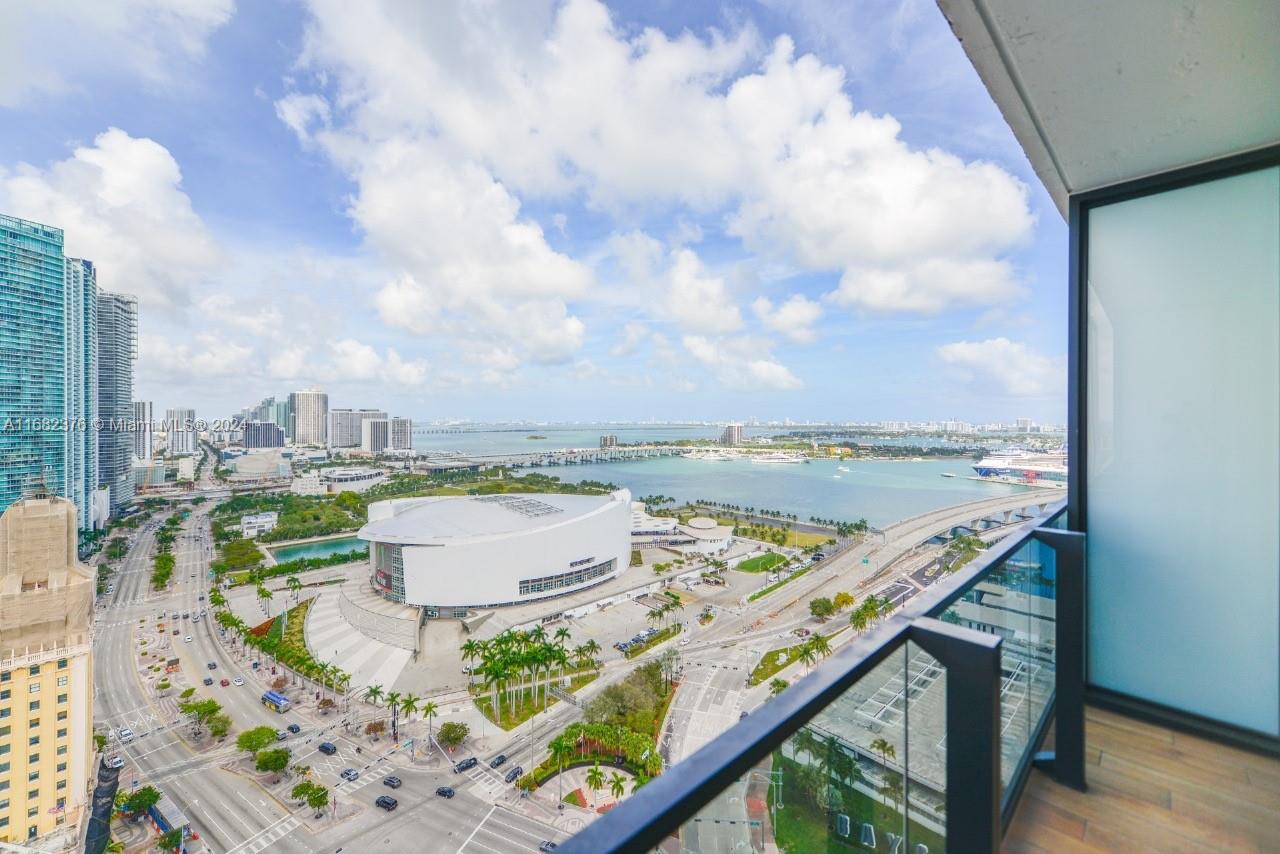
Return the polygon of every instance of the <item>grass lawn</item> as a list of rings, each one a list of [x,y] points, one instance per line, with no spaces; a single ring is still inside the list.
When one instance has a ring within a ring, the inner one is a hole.
[[[674,637],[679,634],[682,628],[682,624],[676,623],[660,631],[647,641],[637,646],[633,646],[625,651],[624,656],[628,659],[634,658],[642,654],[658,644]]]
[[[790,664],[798,660],[800,649],[808,639],[794,645],[778,650],[769,651],[762,657],[760,662],[753,670],[749,677],[749,684],[755,686],[767,680]],[[848,626],[842,626],[826,636],[829,641]]]
[[[749,601],[754,601],[762,597],[771,593],[785,585],[801,577],[811,569],[811,566],[806,566],[781,579],[777,582],[766,587],[752,594],[748,598]]]
[[[890,852],[889,832],[901,833],[901,817],[898,811],[844,783],[835,783],[844,801],[840,812],[850,817],[851,833],[847,839],[837,835],[824,809],[819,808],[809,794],[796,785],[788,786],[788,782],[798,779],[799,764],[775,751],[773,770],[783,772],[784,808],[776,812],[775,839],[780,850],[792,854],[809,854],[813,852],[827,852],[831,854],[850,854],[854,852]],[[945,840],[936,833],[913,822],[908,823],[909,840],[898,850],[911,851],[918,844],[923,844],[932,852],[945,850]],[[875,826],[876,846],[872,848],[861,845],[859,841],[860,829],[865,822]],[[772,816],[776,787],[770,786],[768,798],[769,809]]]
[[[785,563],[787,558],[774,552],[765,552],[767,553],[750,558],[739,563],[733,568],[741,571],[751,573],[767,572],[780,564]]]
[[[540,687],[535,700],[528,692],[516,697],[514,714],[509,697],[501,697],[500,717],[495,717],[492,705],[492,695],[477,696],[474,701],[476,705],[488,720],[505,730],[511,730],[528,720],[534,713],[543,711],[544,696]],[[574,693],[598,677],[598,672],[593,671],[572,676],[568,692]],[[547,691],[545,699],[547,709],[559,701]]]
[[[563,799],[564,802],[580,807],[585,808],[586,804],[576,788],[567,794]]]

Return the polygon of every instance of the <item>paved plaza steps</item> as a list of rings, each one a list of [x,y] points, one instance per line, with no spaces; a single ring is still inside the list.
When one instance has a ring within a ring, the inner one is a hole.
[[[351,688],[373,685],[389,686],[394,683],[412,656],[411,650],[385,643],[360,631],[343,616],[341,605],[342,595],[347,585],[340,588],[332,588],[320,593],[307,616],[306,639],[309,650],[316,660],[335,663],[351,676]],[[354,583],[363,585],[363,580]]]

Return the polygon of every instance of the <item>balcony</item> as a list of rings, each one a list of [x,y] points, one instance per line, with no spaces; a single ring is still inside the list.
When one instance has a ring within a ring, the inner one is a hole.
[[[1065,503],[988,549],[978,560],[939,582],[677,767],[658,778],[562,847],[569,852],[660,850],[671,852],[876,851],[928,854],[944,851],[1139,850],[1210,849],[1276,850],[1280,841],[1280,762],[1084,705],[1083,534],[1065,530]]]

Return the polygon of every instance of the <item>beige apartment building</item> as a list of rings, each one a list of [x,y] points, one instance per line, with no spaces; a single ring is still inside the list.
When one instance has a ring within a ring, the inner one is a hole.
[[[86,815],[93,778],[91,627],[94,585],[93,572],[76,558],[77,515],[74,503],[58,497],[33,497],[11,504],[0,517],[0,841],[22,842],[62,832],[74,843],[74,830]]]

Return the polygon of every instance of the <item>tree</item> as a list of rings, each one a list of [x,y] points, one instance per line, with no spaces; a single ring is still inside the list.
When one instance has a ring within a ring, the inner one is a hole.
[[[573,755],[574,749],[574,743],[562,733],[551,741],[548,746],[552,757],[557,763],[558,769],[558,795],[557,802],[563,801],[563,769],[564,761]]]
[[[278,749],[261,750],[256,755],[256,768],[260,771],[267,771],[279,774],[287,767],[291,754],[287,748],[276,748]]]
[[[288,678],[282,675],[276,678],[272,683],[272,689],[278,692],[282,691],[288,686]]]
[[[184,838],[184,834],[182,828],[173,828],[160,836],[157,843],[160,848],[172,851],[177,849],[182,845]]]
[[[378,720],[368,722],[365,728],[365,733],[375,738],[381,735],[385,732],[386,726],[385,721]]]
[[[451,750],[462,744],[469,735],[469,727],[463,723],[450,721],[443,723],[440,729],[438,740],[441,745]]]
[[[180,712],[190,715],[194,732],[198,735],[204,726],[216,715],[221,711],[221,705],[213,699],[205,699],[203,700],[193,700],[180,703],[179,708]]]
[[[238,749],[254,754],[277,741],[276,732],[271,726],[260,726],[243,732],[237,737],[236,744]]]
[[[625,780],[619,772],[613,771],[610,777],[610,790],[615,799],[620,799],[625,791]]]
[[[809,604],[809,610],[813,616],[824,620],[832,615],[837,611],[836,607],[830,598],[824,597],[819,597],[812,600]]]
[[[400,702],[400,709],[404,714],[407,721],[411,720],[413,712],[420,711],[419,704],[422,699],[411,693],[405,695]]]
[[[586,777],[587,786],[594,792],[599,791],[604,785],[604,776],[599,766],[598,761],[588,771]]]
[[[134,814],[138,814],[144,812],[155,805],[162,797],[160,792],[152,786],[144,786],[127,794],[124,804],[125,811]]]
[[[428,744],[429,751],[431,743],[434,739],[433,726],[433,719],[439,714],[439,707],[435,702],[427,700],[423,703],[419,710],[422,715],[428,722],[429,729]]]
[[[798,659],[805,665],[807,670],[811,669],[818,659],[818,654],[810,642],[806,642],[800,645],[798,652]]]
[[[231,720],[230,716],[224,713],[218,713],[209,718],[208,722],[208,727],[209,733],[212,737],[221,739],[227,735],[231,727]]]
[[[842,611],[853,605],[855,600],[853,596],[848,591],[840,591],[834,596],[833,603],[837,611]]]
[[[301,581],[295,576],[287,576],[286,585],[296,603],[298,600],[300,592],[303,586]]]
[[[367,687],[364,697],[365,700],[376,707],[384,694],[384,689],[379,685],[375,684]]]
[[[316,811],[315,816],[318,819],[321,815],[321,811],[329,802],[329,791],[327,787],[317,784],[312,784],[311,790],[307,793],[306,798],[307,805]]]
[[[305,802],[309,793],[316,784],[303,780],[295,785],[290,792],[290,798],[301,802]]]
[[[780,678],[773,678],[769,684],[769,688],[771,696],[777,696],[789,687],[789,683],[787,680]]]
[[[270,603],[274,595],[272,591],[265,586],[265,584],[259,583],[256,589],[256,597],[263,602],[268,618],[270,615]]]

